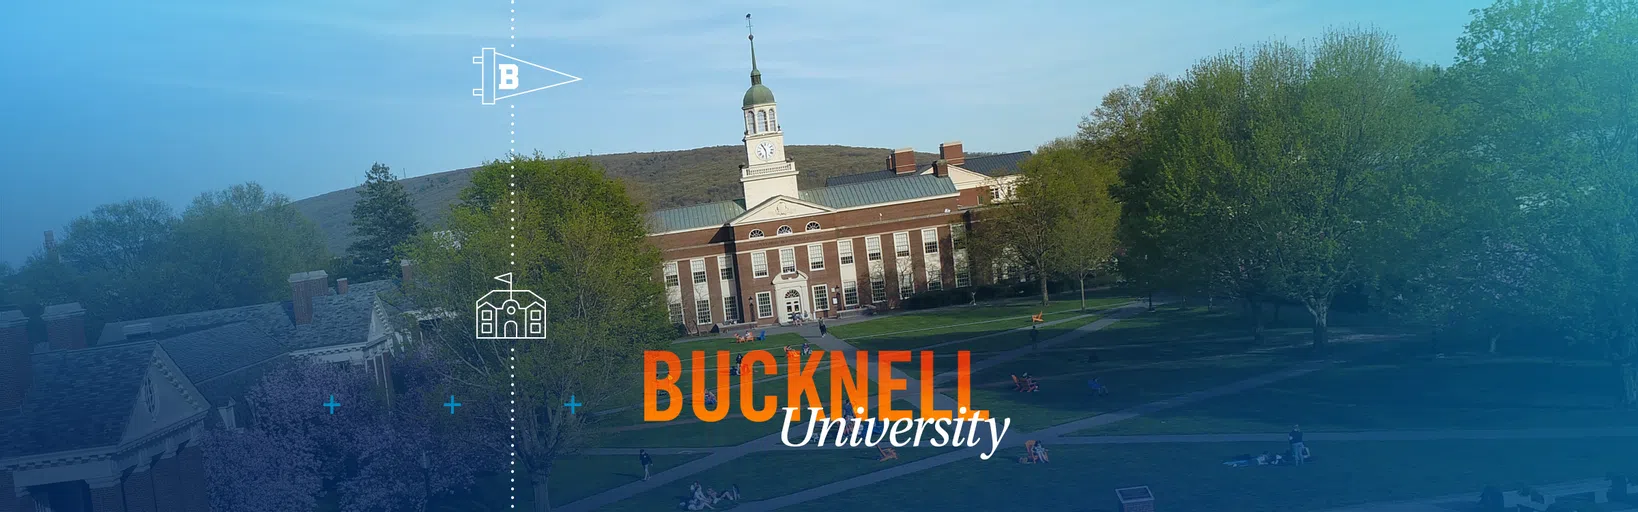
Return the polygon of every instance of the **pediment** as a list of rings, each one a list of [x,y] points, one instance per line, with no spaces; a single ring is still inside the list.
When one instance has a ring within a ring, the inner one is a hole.
[[[786,218],[794,218],[815,215],[829,212],[833,209],[817,204],[785,196],[775,196],[752,208],[731,221],[729,225],[733,225],[769,221]]]
[[[982,186],[992,186],[996,181],[993,177],[965,169],[955,165],[950,165],[948,168],[949,177],[958,190],[965,190],[971,188]]]

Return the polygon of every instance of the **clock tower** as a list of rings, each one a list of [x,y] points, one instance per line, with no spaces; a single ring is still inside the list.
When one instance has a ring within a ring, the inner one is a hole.
[[[754,46],[754,35],[751,35],[751,86],[744,95],[742,106],[745,128],[743,140],[747,151],[747,164],[741,168],[741,180],[744,191],[745,208],[752,208],[773,197],[782,195],[795,198],[798,193],[795,164],[786,155],[783,135],[778,122],[774,97],[770,89],[762,84],[761,74],[756,65]]]

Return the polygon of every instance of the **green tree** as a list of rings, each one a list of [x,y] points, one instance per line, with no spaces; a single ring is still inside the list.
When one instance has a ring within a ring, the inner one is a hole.
[[[1632,270],[1638,267],[1638,70],[1638,5],[1616,0],[1503,0],[1479,12],[1458,43],[1458,60],[1445,76],[1444,104],[1457,116],[1468,160],[1482,179],[1472,184],[1494,190],[1509,229],[1494,233],[1493,244],[1517,254],[1509,263],[1530,272],[1503,272],[1494,280],[1511,286],[1523,278],[1533,300],[1515,312],[1559,328],[1575,340],[1602,345],[1622,381],[1621,403],[1638,407],[1638,279]]]
[[[183,213],[166,257],[172,264],[167,277],[183,295],[175,309],[181,312],[238,306],[280,300],[289,295],[288,277],[291,273],[322,269],[328,258],[317,226],[291,207],[288,197],[267,191],[258,184],[247,183],[199,195]]]
[[[372,280],[387,277],[395,270],[392,266],[397,260],[395,250],[420,232],[421,227],[408,193],[387,165],[375,163],[367,173],[365,181],[358,191],[359,197],[352,210],[352,223],[356,240],[348,248],[349,257],[360,266],[363,273],[359,280]]]
[[[1043,147],[1026,167],[1019,198],[1026,201],[1046,201],[1055,204],[1050,209],[1057,217],[1037,219],[1053,240],[1050,246],[1054,252],[1045,260],[1052,263],[1054,274],[1077,280],[1080,290],[1081,309],[1086,308],[1085,283],[1087,278],[1108,268],[1116,248],[1115,231],[1121,209],[1110,195],[1119,171],[1111,161],[1103,159],[1076,140],[1066,138]]]
[[[119,320],[155,316],[177,312],[175,298],[180,294],[170,276],[173,265],[168,259],[178,219],[170,207],[158,199],[144,198],[97,206],[91,213],[71,221],[57,250],[59,257],[83,277],[85,289],[78,299],[89,310],[106,319]]]
[[[460,362],[450,380],[470,387],[474,396],[510,396],[508,390],[516,391],[516,413],[518,470],[531,477],[538,511],[550,509],[549,486],[554,460],[583,446],[592,434],[584,418],[560,406],[572,396],[592,409],[634,405],[633,376],[639,372],[643,350],[661,346],[672,335],[662,300],[663,287],[655,278],[661,263],[658,251],[648,243],[645,210],[629,196],[621,183],[605,177],[602,168],[587,158],[549,160],[537,155],[490,162],[475,172],[461,204],[452,209],[449,231],[421,234],[408,247],[417,277],[407,291],[414,303],[425,309],[450,312],[432,339],[448,357]],[[549,339],[541,343],[474,339],[473,300],[502,285],[490,277],[510,273],[516,288],[529,289],[546,299]],[[491,422],[503,429],[509,426],[509,418],[495,417]]]

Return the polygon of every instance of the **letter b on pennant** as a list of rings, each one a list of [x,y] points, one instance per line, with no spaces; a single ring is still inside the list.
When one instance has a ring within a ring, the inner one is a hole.
[[[503,90],[514,90],[518,88],[518,77],[519,67],[515,64],[497,64],[497,88]]]

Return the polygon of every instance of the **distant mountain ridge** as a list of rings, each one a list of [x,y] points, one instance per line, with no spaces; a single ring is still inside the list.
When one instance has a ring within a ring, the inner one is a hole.
[[[739,182],[739,165],[745,162],[744,147],[735,144],[674,151],[593,155],[589,157],[602,164],[609,176],[625,181],[634,193],[653,210],[707,202],[739,198],[742,193]],[[833,176],[884,169],[891,149],[827,145],[796,145],[787,147],[787,153],[796,161],[801,188],[823,187],[825,179]],[[318,225],[332,254],[342,255],[352,240],[351,211],[358,198],[358,186],[295,201],[293,206]],[[469,185],[472,167],[401,179],[424,223],[431,226],[441,226],[450,206],[458,201],[460,192]],[[915,159],[920,163],[933,162],[938,155],[918,152]],[[987,154],[972,152],[969,157]],[[367,169],[357,170],[361,176]]]

